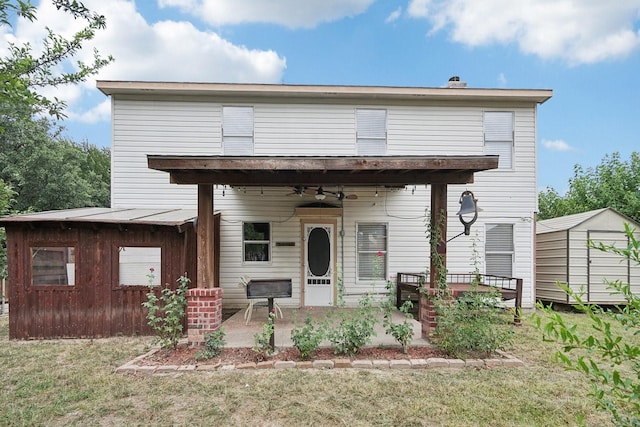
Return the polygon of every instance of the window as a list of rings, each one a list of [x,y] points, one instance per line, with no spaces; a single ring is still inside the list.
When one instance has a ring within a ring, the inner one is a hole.
[[[124,286],[129,285],[146,285],[159,286],[161,283],[161,247],[130,247],[118,247],[119,257],[119,284]]]
[[[513,112],[508,112],[488,111],[484,113],[484,134],[485,154],[499,155],[499,160],[498,169],[513,169],[513,159],[514,134],[513,123]]]
[[[383,223],[361,223],[357,225],[357,245],[358,279],[363,280],[383,280],[386,278],[387,264],[387,225]]]
[[[513,258],[514,254],[513,231],[513,224],[486,224],[486,231],[485,255],[486,265],[486,274],[500,276],[513,277]]]
[[[382,155],[386,154],[387,131],[386,114],[386,110],[380,109],[356,109],[356,124],[357,130],[356,134],[357,140],[357,155]]]
[[[245,222],[243,225],[243,260],[246,262],[265,262],[270,261],[270,223],[260,222]]]
[[[253,107],[225,106],[223,109],[223,127],[222,131],[223,139],[223,155],[253,155],[254,147],[254,114]]]
[[[70,246],[62,246],[58,247],[31,247],[31,284],[36,286],[45,285],[56,285],[71,286],[75,285],[75,248]]]

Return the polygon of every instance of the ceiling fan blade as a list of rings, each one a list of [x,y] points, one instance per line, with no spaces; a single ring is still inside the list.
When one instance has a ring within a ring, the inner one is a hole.
[[[349,194],[344,196],[345,199],[354,200],[358,199],[358,196],[355,194]]]

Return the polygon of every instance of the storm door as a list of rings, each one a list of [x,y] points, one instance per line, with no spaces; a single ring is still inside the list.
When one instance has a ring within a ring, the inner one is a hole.
[[[329,306],[333,305],[334,259],[334,224],[305,224],[304,229],[304,306]]]

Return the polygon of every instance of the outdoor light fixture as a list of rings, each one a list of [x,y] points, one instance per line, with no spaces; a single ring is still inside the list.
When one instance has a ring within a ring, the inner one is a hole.
[[[322,188],[323,187],[318,187],[317,192],[316,190],[315,198],[318,200],[324,200],[326,197]]]
[[[470,235],[470,228],[473,223],[477,220],[478,215],[478,211],[477,200],[472,192],[466,189],[461,195],[459,201],[461,206],[457,214],[459,217],[460,221],[464,226],[464,235]]]

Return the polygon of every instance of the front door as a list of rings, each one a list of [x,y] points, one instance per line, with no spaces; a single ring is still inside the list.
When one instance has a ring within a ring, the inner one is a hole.
[[[329,306],[333,305],[334,258],[333,254],[334,252],[333,244],[334,238],[334,224],[328,223],[309,223],[304,225],[304,284],[305,288],[304,293],[304,306]]]

